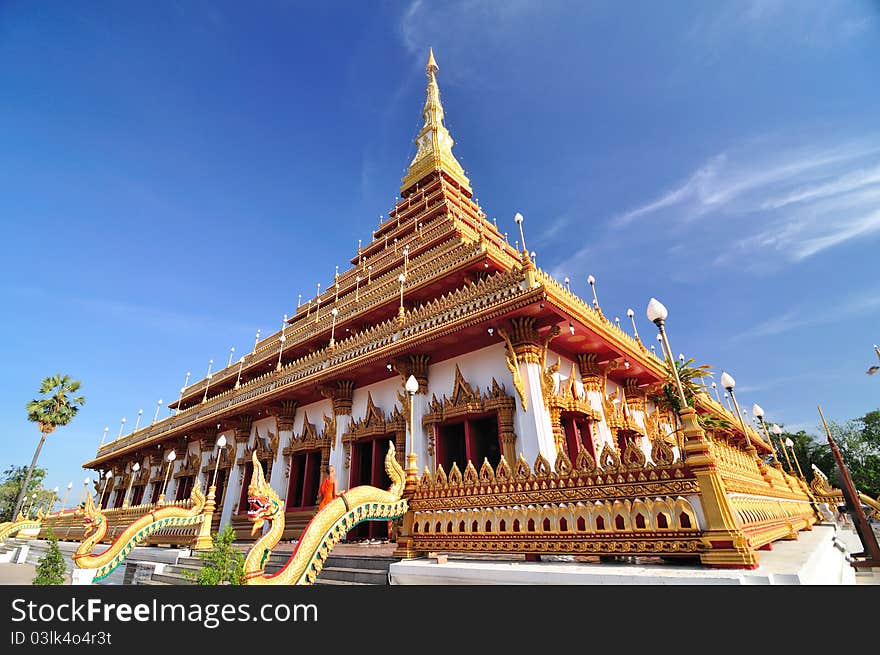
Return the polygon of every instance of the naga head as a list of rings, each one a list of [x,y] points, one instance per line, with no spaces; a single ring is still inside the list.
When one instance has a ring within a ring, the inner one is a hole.
[[[280,499],[265,479],[262,467],[254,451],[252,455],[253,473],[248,489],[248,517],[253,522],[252,535],[256,535],[262,527],[265,520],[273,520],[279,512],[283,511]]]
[[[87,494],[83,508],[75,510],[75,515],[81,517],[85,528],[83,538],[87,537],[96,530],[105,517],[95,505],[91,494]]]

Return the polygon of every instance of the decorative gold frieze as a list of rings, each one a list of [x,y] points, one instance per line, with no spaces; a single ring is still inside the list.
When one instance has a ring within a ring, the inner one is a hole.
[[[350,415],[352,410],[354,381],[350,380],[338,380],[331,383],[321,386],[320,390],[323,396],[331,400],[334,415]]]
[[[428,390],[428,373],[429,369],[430,355],[420,354],[415,354],[394,360],[394,369],[401,375],[404,384],[410,375],[414,375],[419,385],[418,389],[415,393],[422,394],[426,394]]]
[[[238,424],[234,430],[234,439],[236,443],[245,443],[249,441],[252,423],[253,423],[253,416],[244,414],[238,416]]]

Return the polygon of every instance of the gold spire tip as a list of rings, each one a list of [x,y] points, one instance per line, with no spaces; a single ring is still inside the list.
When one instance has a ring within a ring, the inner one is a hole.
[[[429,74],[432,70],[436,72],[439,68],[434,57],[433,49],[429,47],[429,55],[428,60],[426,66],[426,70]]]

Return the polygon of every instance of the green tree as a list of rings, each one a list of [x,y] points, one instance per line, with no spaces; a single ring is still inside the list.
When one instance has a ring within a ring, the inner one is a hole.
[[[841,423],[829,421],[829,429],[841,452],[842,457],[857,490],[876,498],[880,495],[880,410],[874,410],[861,417]],[[812,435],[803,430],[794,433],[784,432],[780,437],[783,443],[789,438],[794,444],[789,450],[789,456],[793,449],[807,480],[812,478],[812,464],[826,475],[834,486],[840,488],[843,483],[834,457],[823,428],[816,428],[822,437]]]
[[[44,555],[38,559],[36,570],[36,575],[32,583],[34,585],[62,585],[65,583],[66,565],[62,555],[58,546],[58,541],[51,528],[49,527],[47,537],[49,543],[49,547]]]
[[[0,522],[14,520],[13,512],[27,472],[26,466],[9,466],[2,474],[0,481]],[[35,468],[27,487],[22,495],[29,497],[33,494],[41,495],[47,492],[42,487],[42,483],[47,473],[46,469]]]
[[[710,365],[696,365],[693,357],[685,360],[674,361],[674,365],[689,407],[694,407],[697,394],[707,391],[708,387],[704,380],[712,377]],[[659,408],[666,410],[671,410],[677,415],[682,408],[681,398],[668,361],[666,362],[667,382],[662,385],[660,393],[653,395],[652,399]],[[712,413],[698,414],[697,418],[702,427],[706,429],[729,429],[732,425],[725,419]]]
[[[81,382],[66,375],[57,375],[45,378],[42,382],[38,392],[45,397],[32,400],[26,404],[27,416],[29,421],[37,424],[41,435],[40,440],[16,501],[13,514],[17,515],[21,507],[24,490],[27,486],[35,468],[39,455],[47,436],[59,427],[69,424],[85,401],[83,396],[70,397],[80,389]]]
[[[228,522],[221,531],[212,537],[213,545],[213,550],[199,553],[203,565],[196,574],[185,570],[184,575],[199,585],[220,585],[224,584],[237,585],[243,585],[245,581],[244,565],[245,559],[242,552],[234,548],[235,532]]]

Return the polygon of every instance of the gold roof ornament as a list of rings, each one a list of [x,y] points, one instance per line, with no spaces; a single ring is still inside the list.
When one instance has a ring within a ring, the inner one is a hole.
[[[463,169],[452,153],[454,142],[443,122],[444,116],[436,74],[439,69],[431,48],[425,70],[428,80],[425,105],[422,113],[424,124],[415,140],[417,151],[402,182],[401,195],[406,197],[406,191],[433,171],[442,171],[454,180],[471,196],[472,191]]]

